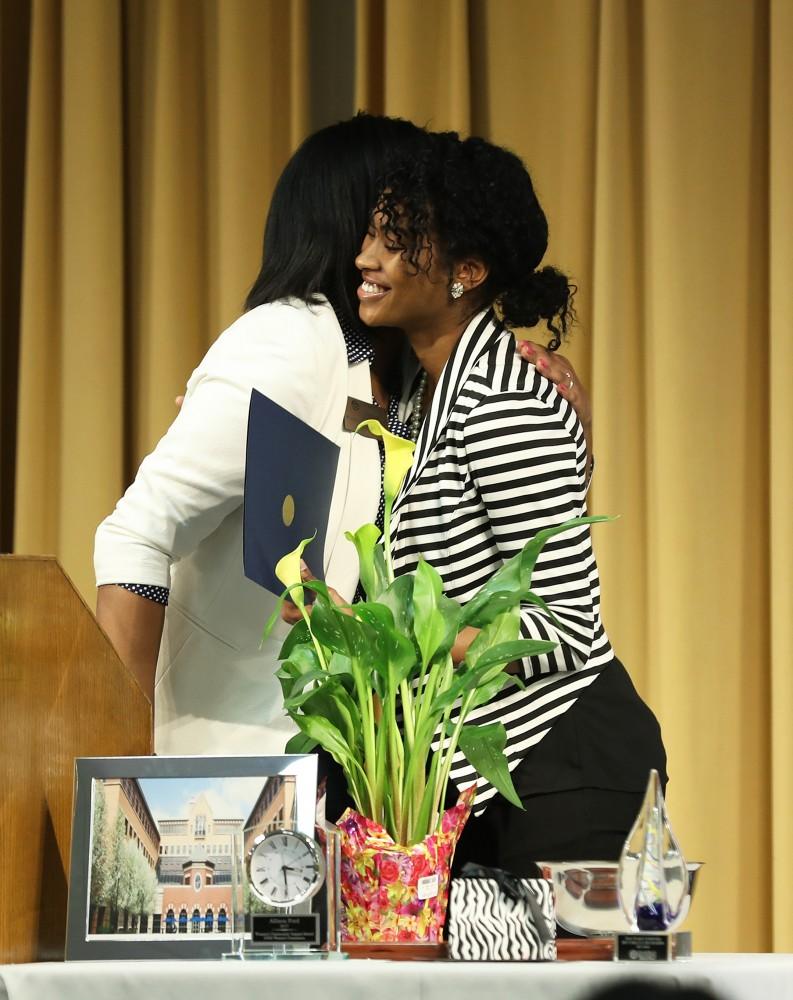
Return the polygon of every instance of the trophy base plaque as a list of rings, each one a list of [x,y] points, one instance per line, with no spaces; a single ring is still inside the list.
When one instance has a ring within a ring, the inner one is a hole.
[[[691,932],[656,933],[621,933],[614,936],[614,949],[613,958],[617,961],[642,962],[652,962],[685,959],[692,957],[692,939]]]

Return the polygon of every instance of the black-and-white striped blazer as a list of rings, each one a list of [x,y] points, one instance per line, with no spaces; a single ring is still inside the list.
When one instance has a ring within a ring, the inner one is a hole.
[[[414,570],[421,554],[442,575],[446,594],[465,604],[504,561],[514,555],[540,529],[586,513],[586,449],[583,429],[572,407],[543,376],[516,354],[514,337],[490,310],[476,316],[465,330],[443,371],[417,443],[413,465],[393,508],[392,532],[395,572]],[[551,653],[524,660],[525,691],[509,682],[495,699],[471,713],[470,722],[502,721],[506,727],[509,767],[514,769],[614,656],[600,618],[599,579],[587,526],[550,539],[538,557],[531,588],[543,598],[566,630],[558,630],[545,611],[532,604],[521,608],[523,636],[559,642]],[[451,778],[462,789],[478,777],[461,754],[455,756]],[[480,813],[496,789],[479,776],[476,811]]]

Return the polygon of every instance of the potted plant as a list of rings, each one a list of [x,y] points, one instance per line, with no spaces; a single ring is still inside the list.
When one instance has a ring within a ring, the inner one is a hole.
[[[305,602],[300,562],[308,538],[279,562],[276,572],[302,616],[283,644],[279,674],[287,712],[301,730],[287,745],[287,752],[309,752],[319,745],[329,752],[343,769],[355,807],[341,817],[343,926],[348,941],[440,940],[448,896],[449,871],[456,842],[472,807],[475,785],[466,790],[453,808],[445,809],[453,757],[458,750],[503,795],[521,809],[504,754],[506,734],[502,723],[478,725],[467,722],[471,712],[494,697],[508,680],[518,680],[503,669],[513,660],[550,651],[556,643],[521,639],[519,605],[527,600],[549,610],[529,586],[534,565],[545,540],[574,526],[603,518],[576,519],[540,532],[498,571],[465,607],[444,595],[440,574],[422,558],[414,572],[395,577],[390,553],[390,524],[392,505],[412,460],[413,443],[390,434],[376,421],[365,422],[371,433],[383,438],[385,449],[383,539],[376,525],[367,524],[347,536],[356,546],[365,601],[339,607],[321,580],[307,582],[317,596],[309,612]],[[468,625],[481,629],[461,664],[453,664],[450,651],[459,632]],[[272,628],[281,604],[265,630]]]

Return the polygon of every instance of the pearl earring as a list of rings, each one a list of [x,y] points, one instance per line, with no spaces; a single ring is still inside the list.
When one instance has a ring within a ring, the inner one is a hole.
[[[450,294],[453,300],[459,299],[464,293],[465,289],[463,283],[459,281],[454,281],[450,287]]]

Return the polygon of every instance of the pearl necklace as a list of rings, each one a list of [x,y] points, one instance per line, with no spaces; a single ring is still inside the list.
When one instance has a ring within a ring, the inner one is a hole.
[[[428,378],[426,370],[422,370],[414,398],[414,404],[409,423],[409,437],[413,442],[417,441],[419,434],[423,417],[423,406],[426,393]]]

